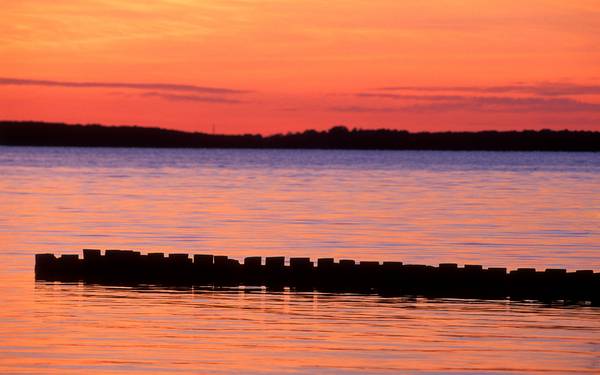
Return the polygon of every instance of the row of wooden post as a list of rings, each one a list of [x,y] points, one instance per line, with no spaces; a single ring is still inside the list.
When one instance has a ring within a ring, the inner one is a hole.
[[[130,284],[147,283],[226,286],[224,285],[259,285],[273,288],[290,287],[300,290],[371,292],[393,295],[420,295],[445,297],[494,298],[506,298],[575,301],[584,301],[599,304],[600,273],[587,270],[568,272],[564,269],[548,269],[539,272],[532,268],[520,268],[507,272],[507,268],[484,268],[480,265],[467,265],[460,267],[452,263],[445,263],[438,266],[415,265],[392,262],[355,261],[347,259],[336,261],[332,258],[318,258],[315,265],[308,257],[291,257],[287,265],[283,256],[265,257],[246,257],[242,263],[226,256],[195,254],[191,257],[187,254],[142,253],[128,250],[109,250],[83,249],[83,259],[76,254],[67,254],[57,257],[53,254],[37,254],[35,267],[36,279],[54,281],[76,281]]]

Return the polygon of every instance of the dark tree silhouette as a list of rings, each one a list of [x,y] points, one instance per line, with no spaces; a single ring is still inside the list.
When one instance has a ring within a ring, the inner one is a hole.
[[[239,135],[216,135],[196,132],[192,133],[158,128],[133,126],[71,125],[60,123],[2,121],[0,125],[0,144],[19,146],[68,146],[91,147],[145,147],[168,148],[271,148],[294,149],[351,149],[374,150],[463,150],[518,151],[600,151],[600,132],[594,131],[545,130],[458,132],[426,132],[412,133],[400,130],[379,129],[375,130],[349,129],[344,126],[336,126],[326,131],[307,130],[302,132],[265,136],[249,134]]]

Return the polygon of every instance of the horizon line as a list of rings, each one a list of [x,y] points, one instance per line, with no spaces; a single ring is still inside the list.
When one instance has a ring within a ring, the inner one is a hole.
[[[436,131],[428,130],[412,131],[405,129],[399,129],[382,127],[378,128],[372,128],[350,127],[344,124],[335,124],[321,130],[313,128],[306,128],[302,130],[272,133],[268,134],[262,133],[214,133],[206,131],[184,130],[152,125],[128,124],[79,123],[72,123],[56,121],[22,120],[12,120],[0,119],[0,125],[24,123],[33,124],[41,124],[71,126],[97,126],[111,128],[131,128],[152,129],[189,134],[200,134],[212,136],[259,136],[264,137],[283,136],[293,134],[300,134],[312,131],[320,133],[326,133],[336,128],[345,128],[348,132],[375,131],[404,132],[410,134],[421,134],[425,133],[432,134],[465,133],[504,133],[545,132],[563,132],[586,133],[600,133],[600,130],[574,130],[566,128],[560,130],[547,128],[537,129],[508,129],[500,130],[496,129],[474,130],[454,130]]]

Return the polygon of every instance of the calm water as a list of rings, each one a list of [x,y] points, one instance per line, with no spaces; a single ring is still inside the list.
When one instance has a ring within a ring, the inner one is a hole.
[[[33,276],[33,252],[78,252],[84,247],[200,252],[229,255],[240,258],[251,255],[326,256],[432,264],[444,262],[475,263],[491,266],[584,269],[600,270],[600,154],[572,153],[511,153],[292,151],[0,148],[0,299],[0,373],[239,372],[307,373],[382,372],[587,372],[600,372],[600,309],[586,306],[550,307],[531,302],[441,300],[283,292],[271,293],[261,290],[172,290],[150,287],[131,289],[89,285],[35,283]]]

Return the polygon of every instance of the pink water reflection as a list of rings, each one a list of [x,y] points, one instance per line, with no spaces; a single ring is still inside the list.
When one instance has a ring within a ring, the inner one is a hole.
[[[239,289],[214,291],[149,288],[122,288],[77,284],[34,283],[33,252],[79,252],[83,247],[140,249],[146,251],[208,252],[241,258],[254,255],[325,256],[435,264],[443,262],[478,263],[486,266],[591,268],[600,271],[600,154],[482,153],[395,153],[192,150],[109,150],[0,148],[0,297],[0,373],[385,373],[482,373],[598,373],[599,363],[600,311],[588,306],[555,307],[504,301],[435,300],[285,292],[277,293]]]

